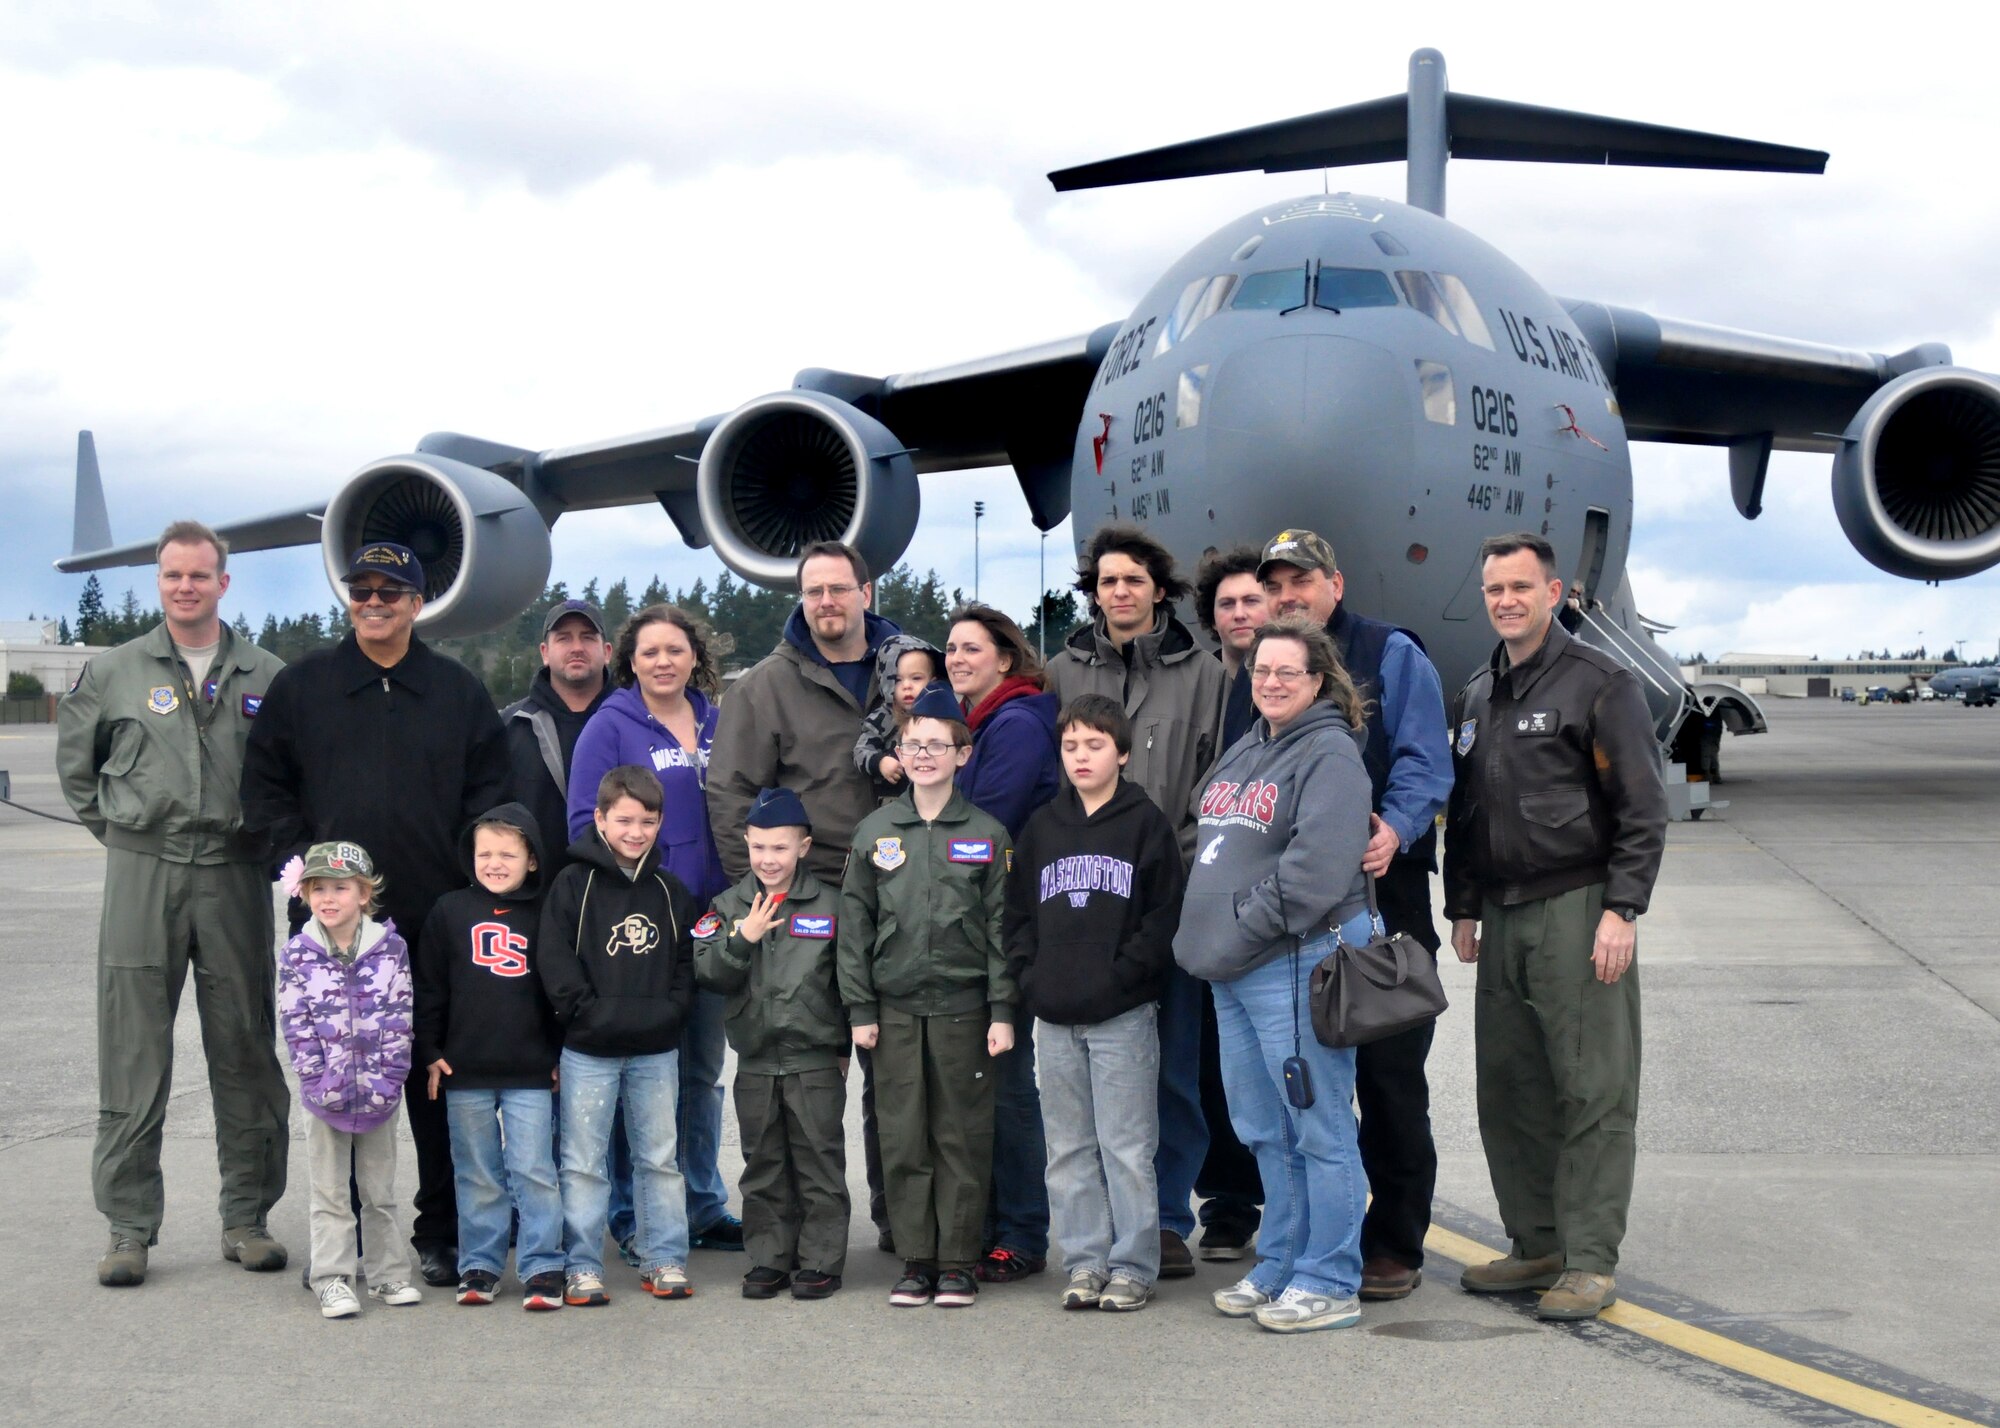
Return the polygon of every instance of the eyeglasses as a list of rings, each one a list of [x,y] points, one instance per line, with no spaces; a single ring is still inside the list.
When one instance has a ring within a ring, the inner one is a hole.
[[[953,743],[938,741],[921,743],[901,743],[897,745],[898,752],[907,757],[923,756],[929,758],[941,758],[957,746]]]
[[[388,606],[395,606],[416,592],[407,587],[388,585],[376,586],[348,586],[348,601],[357,606],[365,606],[373,600]]]
[[[802,590],[802,597],[808,603],[818,604],[828,600],[843,601],[858,592],[860,586],[850,583],[810,587]]]
[[[1262,683],[1274,680],[1285,687],[1298,684],[1309,676],[1309,671],[1284,667],[1259,666],[1253,666],[1250,672],[1253,683]]]

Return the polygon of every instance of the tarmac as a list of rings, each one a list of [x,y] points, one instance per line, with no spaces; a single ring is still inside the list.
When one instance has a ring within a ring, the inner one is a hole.
[[[703,1423],[844,1423],[884,1417],[975,1423],[1381,1422],[1446,1424],[1549,1420],[1640,1424],[2000,1423],[2000,954],[2000,714],[1945,705],[1865,707],[1769,700],[1770,734],[1725,741],[1721,811],[1671,829],[1664,873],[1639,940],[1646,1038],[1638,1181],[1615,1310],[1585,1326],[1540,1324],[1531,1298],[1475,1298],[1456,1287],[1460,1263],[1503,1248],[1477,1133],[1472,1096],[1471,969],[1445,959],[1450,997],[1430,1065],[1441,1167],[1432,1251],[1420,1289],[1404,1302],[1367,1306],[1358,1329],[1286,1338],[1216,1315],[1207,1298],[1243,1268],[1205,1263],[1137,1315],[1061,1313],[1058,1271],[984,1291],[971,1312],[888,1308],[896,1267],[858,1209],[844,1291],[824,1303],[741,1299],[742,1255],[696,1252],[693,1300],[650,1301],[630,1271],[614,1272],[610,1307],[528,1316],[510,1291],[492,1308],[460,1309],[439,1289],[414,1308],[367,1307],[359,1320],[325,1323],[292,1272],[251,1276],[218,1257],[212,1124],[196,1019],[184,1004],[164,1157],[169,1213],[142,1289],[104,1290],[92,1271],[105,1239],[87,1178],[94,1114],[93,975],[102,852],[84,831],[0,806],[0,1251],[20,1293],[0,1332],[5,1421],[320,1422],[556,1419],[577,1424],[663,1415]],[[0,758],[19,804],[61,813],[49,728],[0,730]],[[302,1113],[294,1107],[292,1183],[271,1224],[297,1256],[306,1246]],[[851,1182],[861,1191],[857,1082],[849,1104]],[[724,1175],[739,1170],[733,1121],[725,1127]],[[405,1198],[415,1182],[407,1141],[400,1169]]]

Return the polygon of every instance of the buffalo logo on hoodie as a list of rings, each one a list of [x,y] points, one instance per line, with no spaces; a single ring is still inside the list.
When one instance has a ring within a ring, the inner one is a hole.
[[[660,942],[660,933],[655,923],[643,914],[632,914],[615,923],[605,949],[607,956],[615,956],[622,951],[638,955],[649,953]]]

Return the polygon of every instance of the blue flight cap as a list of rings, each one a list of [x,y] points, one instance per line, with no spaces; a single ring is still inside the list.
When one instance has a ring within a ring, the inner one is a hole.
[[[946,683],[935,682],[926,686],[909,709],[909,719],[928,718],[966,723],[966,714],[958,698]]]
[[[804,806],[797,793],[784,787],[762,789],[758,794],[745,820],[747,827],[802,827],[810,834],[811,823]]]
[[[421,594],[426,587],[423,568],[415,553],[406,546],[390,542],[374,542],[360,547],[354,553],[343,582],[351,582],[360,576],[372,572],[412,588]]]

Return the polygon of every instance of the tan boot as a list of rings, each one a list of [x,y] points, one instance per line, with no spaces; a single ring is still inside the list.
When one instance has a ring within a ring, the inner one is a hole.
[[[228,1227],[222,1232],[221,1253],[226,1260],[240,1263],[245,1270],[261,1272],[283,1269],[288,1261],[288,1251],[261,1226]]]
[[[1541,1298],[1537,1311],[1538,1317],[1547,1320],[1568,1321],[1592,1318],[1607,1306],[1616,1302],[1615,1280],[1612,1276],[1571,1269],[1563,1272],[1554,1285]]]
[[[113,1230],[107,1252],[98,1262],[97,1271],[100,1284],[109,1287],[131,1287],[143,1284],[146,1276],[148,1259],[148,1248],[144,1240]]]
[[[1553,1286],[1564,1271],[1561,1255],[1551,1255],[1525,1260],[1510,1255],[1484,1264],[1467,1267],[1461,1275],[1461,1288],[1473,1293],[1505,1293],[1529,1290],[1544,1290]]]

